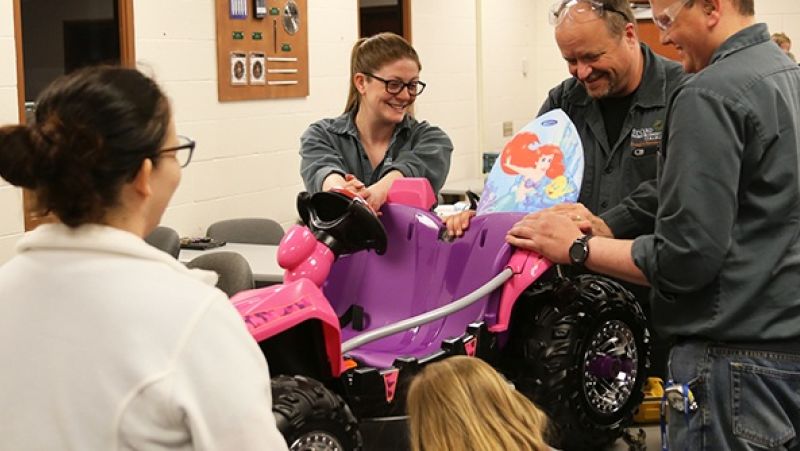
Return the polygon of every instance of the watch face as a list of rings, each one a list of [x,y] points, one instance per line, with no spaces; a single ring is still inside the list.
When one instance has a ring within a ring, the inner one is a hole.
[[[584,264],[587,254],[586,244],[581,241],[577,241],[573,242],[569,249],[569,255],[570,259],[573,264]]]

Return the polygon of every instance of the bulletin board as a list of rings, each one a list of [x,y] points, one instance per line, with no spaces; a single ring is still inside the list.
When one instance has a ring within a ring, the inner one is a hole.
[[[304,97],[309,95],[307,12],[307,0],[216,0],[218,95],[219,101],[234,101],[281,98]]]

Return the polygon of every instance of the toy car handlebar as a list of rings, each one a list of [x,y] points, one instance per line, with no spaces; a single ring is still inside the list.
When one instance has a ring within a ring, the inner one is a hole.
[[[318,240],[330,248],[336,256],[351,253],[365,249],[374,249],[377,254],[381,255],[386,251],[387,243],[386,232],[383,225],[369,205],[361,198],[347,191],[326,191],[311,195],[306,192],[299,193],[297,199],[297,206],[298,212],[303,222],[314,234]]]

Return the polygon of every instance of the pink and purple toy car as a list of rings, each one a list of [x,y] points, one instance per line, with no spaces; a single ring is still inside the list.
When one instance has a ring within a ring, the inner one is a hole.
[[[426,179],[402,179],[395,182],[379,217],[361,199],[344,192],[302,193],[298,199],[298,209],[304,225],[291,228],[280,244],[279,264],[286,269],[284,284],[240,293],[232,300],[267,359],[273,376],[273,411],[291,450],[354,450],[363,448],[359,422],[405,415],[405,392],[409,382],[424,365],[454,355],[468,355],[488,361],[549,414],[557,432],[553,445],[565,449],[597,449],[617,439],[640,403],[648,359],[649,337],[642,311],[629,292],[615,282],[597,275],[569,275],[570,268],[555,266],[540,256],[511,247],[503,238],[522,213],[493,213],[475,217],[464,236],[454,241],[446,236],[441,219],[431,211],[436,199]]]

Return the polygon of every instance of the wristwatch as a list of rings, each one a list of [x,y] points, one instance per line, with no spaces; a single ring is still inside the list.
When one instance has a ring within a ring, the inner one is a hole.
[[[588,234],[576,239],[571,245],[569,249],[569,257],[572,265],[578,266],[582,268],[585,266],[585,263],[589,256],[589,247],[588,242],[594,235]]]

